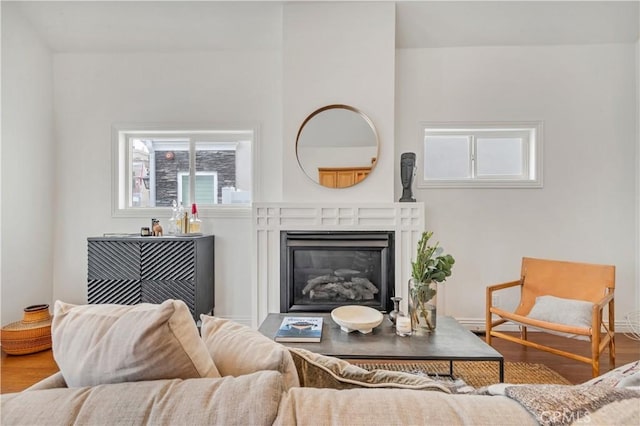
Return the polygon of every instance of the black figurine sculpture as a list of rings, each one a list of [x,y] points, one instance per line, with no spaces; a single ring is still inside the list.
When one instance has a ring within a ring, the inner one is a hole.
[[[412,152],[401,153],[401,171],[400,169],[401,176],[401,180],[403,188],[402,197],[398,200],[401,202],[415,202],[416,200],[412,195],[412,184],[415,171],[415,161],[416,155]]]

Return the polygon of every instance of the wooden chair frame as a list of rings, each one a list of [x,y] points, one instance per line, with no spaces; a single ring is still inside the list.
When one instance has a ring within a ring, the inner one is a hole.
[[[579,361],[591,364],[593,377],[598,376],[600,368],[599,357],[608,346],[610,366],[615,367],[615,313],[614,308],[615,266],[528,258],[522,258],[521,279],[486,287],[486,342],[490,345],[493,336]],[[591,323],[591,327],[585,328],[553,323],[529,318],[528,316],[537,296],[550,295],[563,298],[583,300],[593,303]],[[526,337],[528,326],[544,331],[564,333],[586,336],[591,343],[591,357],[587,357],[530,341]],[[515,311],[510,312],[492,305],[493,294],[500,290],[520,286],[521,301]],[[493,329],[510,321],[520,326],[520,338]],[[494,314],[499,318],[494,320]]]

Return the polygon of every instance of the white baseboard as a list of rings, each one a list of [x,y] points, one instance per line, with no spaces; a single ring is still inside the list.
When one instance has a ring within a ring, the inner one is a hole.
[[[485,319],[473,318],[461,318],[456,318],[456,320],[466,328],[472,331],[485,331]],[[626,320],[619,320],[615,322],[615,329],[616,333],[631,333],[632,329],[631,328]],[[512,331],[516,332],[519,331],[519,327],[516,325],[511,323],[509,324],[503,324],[496,328],[501,331]],[[530,329],[531,332],[535,332],[537,330]]]

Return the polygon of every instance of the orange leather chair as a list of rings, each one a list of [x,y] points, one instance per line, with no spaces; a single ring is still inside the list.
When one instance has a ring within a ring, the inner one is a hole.
[[[529,258],[522,258],[521,278],[516,281],[488,286],[486,290],[486,342],[490,345],[493,336],[583,362],[591,364],[593,377],[599,376],[599,357],[608,345],[611,368],[615,365],[614,308],[615,266]],[[527,326],[543,331],[591,341],[591,358],[527,340]],[[507,288],[520,286],[521,300],[514,313],[492,305],[493,293]],[[495,330],[495,327],[508,322],[514,323],[520,326],[520,338]],[[557,322],[558,316],[572,316],[574,308],[582,312],[583,321],[579,324],[569,321]],[[546,310],[548,317],[543,314]],[[544,301],[546,309],[542,307]]]

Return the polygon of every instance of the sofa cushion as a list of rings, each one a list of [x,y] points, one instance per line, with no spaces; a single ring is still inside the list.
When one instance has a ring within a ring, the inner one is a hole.
[[[640,417],[640,403],[638,399],[627,399],[613,402],[612,402],[593,412],[589,412],[587,417],[581,419],[579,418],[572,424],[576,426],[584,426],[585,424],[596,425],[638,425]]]
[[[61,372],[59,371],[41,380],[25,389],[25,391],[40,390],[58,388],[66,388],[68,387]]]
[[[236,425],[271,425],[276,417],[280,400],[284,391],[282,376],[277,372],[266,371],[240,377],[160,380],[111,384],[91,387],[52,389],[1,395],[2,424],[21,425],[105,425]]]
[[[211,357],[214,361],[218,370],[222,376],[239,376],[263,370],[274,370],[283,374],[286,388],[299,386],[298,375],[290,353],[284,346],[248,327],[230,320],[204,315],[201,315],[202,324],[201,328],[202,338],[205,343]]]
[[[320,355],[300,348],[289,348],[296,366],[301,386],[308,387],[341,389],[358,388],[392,388],[436,390],[449,393],[450,389],[444,384],[426,377],[403,372],[383,370],[377,370],[369,371],[333,357]]]
[[[92,386],[100,384],[149,380],[181,378],[216,377],[220,376],[203,343],[187,306],[182,300],[168,300],[158,305],[145,303],[131,306],[119,305],[82,305],[78,306],[56,301],[52,326],[53,354],[68,387]]]
[[[338,390],[301,387],[290,389],[283,398],[275,425],[358,425],[369,426],[374,424],[387,425],[503,425],[507,424],[520,426],[537,425],[533,417],[517,403],[503,396],[455,395],[438,392],[429,392],[404,389],[350,389]]]

